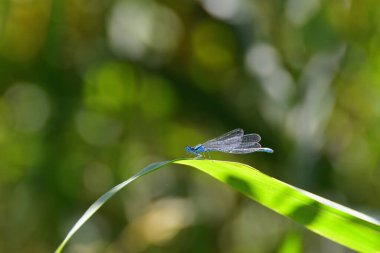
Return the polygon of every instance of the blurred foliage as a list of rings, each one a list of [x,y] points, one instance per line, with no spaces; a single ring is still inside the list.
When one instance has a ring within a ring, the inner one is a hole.
[[[237,127],[261,134],[263,144],[276,150],[273,155],[257,154],[238,156],[216,154],[212,157],[245,162],[277,178],[358,210],[379,217],[380,135],[380,7],[376,1],[341,0],[332,2],[319,0],[256,1],[210,0],[191,1],[105,0],[1,0],[0,8],[0,252],[52,252],[78,217],[100,194],[151,162],[185,156],[184,146],[197,144]],[[79,232],[66,252],[275,252],[297,243],[285,240],[301,241],[303,252],[343,252],[343,248],[297,226],[269,210],[249,201],[217,182],[198,173],[173,168],[141,180],[111,202]]]

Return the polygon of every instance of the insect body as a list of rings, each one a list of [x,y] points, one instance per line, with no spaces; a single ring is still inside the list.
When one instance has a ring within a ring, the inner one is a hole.
[[[238,128],[231,131],[223,135],[208,141],[202,144],[199,144],[193,147],[189,146],[186,146],[186,151],[195,155],[198,157],[202,157],[204,152],[212,152],[216,151],[220,152],[238,154],[245,154],[255,152],[262,152],[273,153],[273,150],[269,148],[262,148],[259,142],[261,139],[260,135],[254,133],[245,135],[243,129]]]

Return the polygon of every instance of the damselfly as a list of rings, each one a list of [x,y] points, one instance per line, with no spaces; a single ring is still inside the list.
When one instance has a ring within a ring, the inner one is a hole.
[[[245,154],[255,152],[262,152],[273,153],[273,150],[269,148],[262,148],[259,142],[261,139],[260,135],[254,133],[244,135],[244,130],[239,128],[231,131],[223,135],[208,141],[202,144],[199,144],[193,147],[186,146],[186,151],[195,155],[199,158],[203,156],[202,154],[206,152],[211,152],[215,151],[227,153],[240,154]]]

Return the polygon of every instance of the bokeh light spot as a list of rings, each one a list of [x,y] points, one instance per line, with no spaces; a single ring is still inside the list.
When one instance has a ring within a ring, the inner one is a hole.
[[[232,19],[238,14],[241,6],[242,1],[228,0],[203,0],[201,1],[205,9],[212,15],[218,18],[227,20]]]
[[[20,83],[12,86],[7,90],[4,96],[4,99],[10,111],[10,114],[12,125],[16,130],[27,132],[33,132],[37,131],[42,128],[45,124],[48,118],[50,111],[50,106],[46,92],[36,85],[32,84],[24,84]]]
[[[236,42],[233,36],[227,28],[215,22],[206,21],[198,24],[192,32],[191,37],[192,54],[189,69],[191,75],[196,84],[205,90],[218,90],[234,82],[236,66]]]
[[[107,116],[106,115],[86,110],[82,110],[77,113],[76,122],[78,132],[80,135],[86,142],[95,146],[101,146],[114,144],[119,138],[122,132],[122,125],[118,121]]]
[[[84,184],[86,188],[89,192],[93,194],[94,197],[98,196],[107,191],[112,185],[112,180],[111,169],[106,165],[102,163],[95,161],[89,164],[84,170],[83,181],[84,179]]]
[[[215,23],[209,22],[205,22],[198,25],[193,32],[192,37],[192,45],[194,54],[197,60],[203,65],[207,68],[220,70],[228,68],[233,65],[234,55],[236,48],[235,42],[233,40],[228,30],[221,26]]]
[[[286,3],[286,10],[285,12],[288,19],[294,24],[298,26],[302,26],[303,25],[319,10],[319,6],[320,4],[319,0],[310,0],[306,1],[300,0],[288,0]]]
[[[277,53],[274,48],[267,44],[260,43],[251,47],[248,52],[246,56],[246,65],[248,70],[252,73],[261,76],[259,77],[267,76],[271,75],[277,66],[279,61]]]
[[[136,219],[134,221],[129,227],[127,235],[127,241],[130,247],[132,247],[133,251],[140,252],[147,247],[151,245],[163,245],[167,242],[172,239],[183,229],[191,225],[194,219],[194,211],[192,208],[191,204],[188,200],[179,198],[166,198],[153,203],[151,206],[145,213]]]
[[[133,59],[147,60],[151,63],[160,62],[167,58],[177,47],[182,31],[182,26],[179,17],[170,9],[153,1],[118,1],[113,8],[108,23],[108,35],[111,49],[118,55]]]
[[[0,23],[1,29],[0,31],[3,36],[0,42],[0,54],[13,61],[25,62],[32,59],[36,56],[44,42],[47,33],[50,15],[51,1],[47,0],[41,0],[37,1],[2,1],[10,3],[0,4],[0,14],[5,16],[4,25]],[[9,9],[6,15],[1,11],[3,5],[8,5],[8,7],[3,9]]]
[[[129,66],[114,62],[106,62],[92,67],[87,72],[85,77],[86,83],[84,100],[87,106],[93,109],[101,111],[121,111],[125,105],[130,105],[133,103],[136,96],[136,80],[133,71]]]

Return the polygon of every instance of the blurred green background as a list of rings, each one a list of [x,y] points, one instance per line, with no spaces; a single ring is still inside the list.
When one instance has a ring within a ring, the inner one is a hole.
[[[150,163],[185,156],[184,146],[197,144],[239,127],[262,136],[262,144],[275,150],[274,154],[257,153],[246,155],[213,154],[212,158],[245,162],[274,177],[375,217],[380,217],[380,5],[375,0],[301,1],[201,0],[197,1],[89,0],[0,0],[0,252],[52,252],[83,212],[104,192]],[[170,167],[150,175],[129,186],[96,214],[73,238],[64,252],[222,252],[237,253],[264,252],[350,252],[344,248],[247,199],[228,187],[196,171],[180,167]]]

